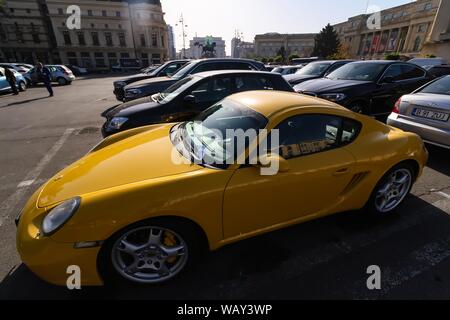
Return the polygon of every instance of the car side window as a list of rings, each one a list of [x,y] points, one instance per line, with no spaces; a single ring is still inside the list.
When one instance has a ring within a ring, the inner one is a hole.
[[[403,73],[402,65],[396,64],[389,66],[385,73],[383,78],[390,77],[391,77],[395,80],[393,81],[397,81],[401,80]]]
[[[239,76],[235,78],[235,82],[236,92],[241,92],[255,90],[274,90],[274,85],[271,80],[264,77],[251,75],[244,76]]]
[[[425,72],[422,70],[414,66],[406,65],[402,65],[402,73],[400,81],[401,80],[406,80],[410,79],[419,78],[425,76]]]
[[[197,73],[209,71],[216,70],[220,70],[219,65],[216,63],[203,63],[196,67],[191,74],[195,74]]]
[[[361,126],[358,122],[348,119],[336,116],[319,114],[312,114],[310,115],[301,115],[292,117],[285,120],[276,127],[279,131],[279,153],[283,158],[288,159],[309,155],[329,150],[346,145],[354,141],[360,132]],[[272,151],[276,151],[270,146],[267,147]]]
[[[235,70],[256,70],[256,68],[251,65],[252,64],[241,62],[230,62],[232,63],[227,63],[228,65],[226,69]]]
[[[230,77],[222,77],[218,78],[210,79],[201,83],[197,86],[192,89],[187,95],[193,95],[195,98],[197,103],[203,103],[213,101],[219,101],[231,94],[231,81],[232,81]]]
[[[168,66],[164,72],[166,75],[171,74],[173,74],[178,68],[179,67],[176,64]]]
[[[336,70],[345,64],[343,63],[334,63],[327,72],[327,74],[328,74]]]

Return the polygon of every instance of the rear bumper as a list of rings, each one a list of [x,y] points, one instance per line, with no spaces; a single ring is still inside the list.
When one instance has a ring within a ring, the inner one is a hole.
[[[425,142],[439,146],[450,150],[450,130],[443,129],[434,127],[403,118],[397,114],[393,113],[388,117],[387,124],[392,126],[409,132],[413,132],[419,135]]]

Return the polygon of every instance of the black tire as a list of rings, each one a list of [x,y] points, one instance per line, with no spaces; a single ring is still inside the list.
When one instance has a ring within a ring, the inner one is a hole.
[[[348,109],[352,111],[357,113],[362,114],[368,115],[369,113],[369,109],[366,103],[362,101],[354,101],[356,102],[352,102],[348,107]]]
[[[57,79],[57,81],[60,86],[67,85],[68,83],[69,82],[65,79],[61,77]]]
[[[384,216],[394,214],[397,210],[402,204],[409,194],[412,188],[415,178],[415,170],[410,164],[406,163],[400,163],[387,172],[380,180],[375,187],[369,199],[364,208],[364,210],[375,216]],[[395,173],[400,171],[403,172],[409,172],[410,180],[408,186],[405,186],[405,194],[402,193],[401,200],[393,207],[391,209],[387,208],[387,211],[380,210],[379,199],[377,199],[379,193],[390,181],[391,176]]]
[[[205,250],[205,244],[201,234],[194,223],[189,223],[182,220],[167,218],[157,218],[131,225],[123,229],[115,234],[104,243],[98,257],[98,269],[106,286],[129,285],[145,286],[152,285],[160,285],[173,280],[185,274],[198,259]],[[187,246],[187,260],[182,269],[175,275],[169,279],[150,283],[134,281],[122,275],[114,266],[113,260],[114,248],[119,239],[133,230],[148,227],[160,227],[174,232],[182,238]]]
[[[19,84],[19,91],[23,92],[27,90],[27,86],[26,82],[22,81],[20,81]]]

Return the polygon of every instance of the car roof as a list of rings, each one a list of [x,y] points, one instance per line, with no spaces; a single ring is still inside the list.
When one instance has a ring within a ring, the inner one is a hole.
[[[213,71],[207,71],[194,74],[193,75],[193,76],[197,76],[205,78],[208,77],[217,75],[236,74],[262,74],[272,76],[280,76],[281,78],[281,75],[276,73],[266,71],[246,70],[217,70]]]
[[[193,60],[192,62],[196,63],[209,62],[209,61],[214,62],[219,62],[217,61],[224,62],[244,62],[263,65],[262,63],[251,59],[233,58],[207,58],[203,59]]]
[[[329,107],[338,110],[347,110],[347,109],[331,102],[324,100],[291,92],[273,91],[248,91],[232,95],[226,98],[246,106],[269,118],[272,114],[289,109],[293,107],[307,107],[316,106]]]

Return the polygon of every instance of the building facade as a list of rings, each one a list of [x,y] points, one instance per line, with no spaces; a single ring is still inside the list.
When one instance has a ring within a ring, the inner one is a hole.
[[[427,47],[431,48],[431,42],[435,43],[436,47],[441,46],[445,39],[441,37],[442,33],[448,32],[450,20],[449,1],[443,0],[419,0],[400,6],[381,11],[378,15],[380,19],[379,29],[377,25],[369,24],[368,20],[372,15],[365,14],[349,18],[348,21],[334,25],[334,27],[340,37],[341,43],[345,44],[348,49],[349,58],[364,59],[384,59],[387,54],[396,53],[410,57],[415,57],[424,56],[424,48]],[[433,54],[438,51],[429,49],[427,54]]]
[[[176,54],[175,36],[173,27],[170,25],[168,25],[168,33],[169,59],[172,60],[176,59],[177,53]]]
[[[283,46],[287,55],[296,54],[302,57],[310,57],[314,49],[316,34],[290,34],[269,33],[255,36],[254,49],[255,55],[261,57],[275,57]]]
[[[10,6],[27,5],[31,2],[42,2],[45,10],[41,9],[41,19],[47,21],[48,26],[46,30],[49,46],[54,53],[50,59],[37,59],[46,62],[81,66],[93,70],[108,70],[122,59],[138,59],[143,67],[153,64],[161,63],[169,59],[169,40],[168,29],[159,0],[77,0],[77,5],[80,9],[80,29],[67,24],[73,21],[71,17],[74,11],[68,10],[73,3],[73,0],[13,0],[8,0],[5,5]],[[5,57],[7,61],[23,61],[23,59]],[[17,20],[21,19],[18,15]]]
[[[58,53],[56,49],[56,42],[49,17],[47,5],[45,1],[33,0],[16,0],[14,1],[3,1],[0,5],[0,61],[9,62],[21,61],[27,63],[33,63],[39,60],[48,63],[59,63],[60,61]]]
[[[186,57],[192,59],[199,59],[203,57],[203,47],[210,43],[210,44],[215,43],[215,58],[226,58],[226,50],[225,52],[226,45],[224,40],[220,37],[207,36],[209,37],[195,37],[190,41],[189,45],[189,49],[190,50],[186,49]]]

